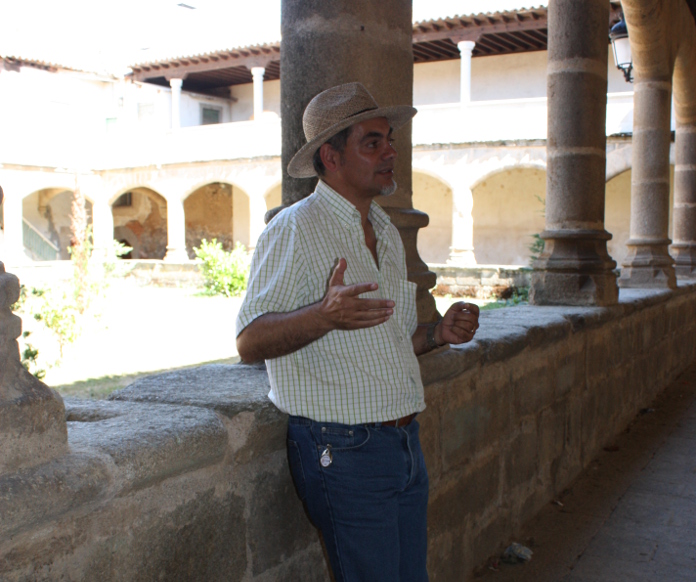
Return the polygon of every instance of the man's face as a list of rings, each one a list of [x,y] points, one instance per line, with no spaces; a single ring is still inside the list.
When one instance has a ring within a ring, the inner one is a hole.
[[[392,144],[392,130],[386,118],[375,118],[355,124],[350,132],[344,152],[340,156],[340,161],[337,177],[343,182],[343,186],[354,192],[356,196],[373,198],[379,195],[391,195],[396,189],[396,184],[393,177],[396,152]]]

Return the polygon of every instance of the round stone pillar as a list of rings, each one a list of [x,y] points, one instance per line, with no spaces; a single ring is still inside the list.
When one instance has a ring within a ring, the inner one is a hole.
[[[381,106],[412,104],[413,79],[412,28],[412,3],[401,0],[383,0],[379,2],[356,2],[352,0],[334,0],[330,2],[308,2],[304,0],[281,0],[281,109],[282,131],[282,206],[290,205],[312,193],[317,180],[291,178],[286,171],[291,158],[306,142],[302,125],[302,116],[307,103],[320,92],[335,85],[356,81],[363,83]],[[420,258],[416,249],[417,231],[428,224],[428,216],[412,208],[411,165],[411,124],[395,132],[395,146],[398,152],[394,174],[399,190],[392,196],[380,201],[403,238],[410,281],[417,282],[419,321],[430,321],[437,317],[434,301],[427,291],[435,285],[436,277]]]
[[[454,187],[452,195],[453,203],[452,226],[452,244],[448,261],[448,264],[459,267],[470,267],[476,265],[473,242],[473,219],[472,215],[473,203],[473,195],[471,189],[464,187]]]
[[[183,200],[177,199],[167,199],[167,220],[168,238],[167,251],[164,260],[172,262],[187,262],[189,259],[186,248],[185,233],[185,219],[184,204]]]
[[[667,80],[655,80],[639,78],[635,82],[634,105],[630,237],[626,244],[628,252],[622,266],[619,286],[634,288],[676,288],[676,281],[673,258],[668,254],[671,241],[668,237],[669,217],[669,165],[671,101],[671,82]]]
[[[676,131],[676,156],[674,191],[673,237],[672,254],[676,263],[675,270],[678,278],[692,279],[696,278],[696,124],[690,125],[684,125],[678,124]]]
[[[548,98],[546,229],[541,235],[545,242],[545,250],[534,263],[530,301],[539,305],[610,305],[618,300],[614,261],[607,254],[607,241],[612,237],[604,228],[606,148],[605,132],[608,46],[606,29],[609,18],[609,4],[604,0],[557,0],[549,3],[548,13],[549,25],[547,94]]]

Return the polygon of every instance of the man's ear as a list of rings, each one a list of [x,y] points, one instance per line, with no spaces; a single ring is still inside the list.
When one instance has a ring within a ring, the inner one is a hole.
[[[328,143],[324,143],[320,148],[320,157],[328,173],[332,173],[336,171],[340,163],[340,153]]]

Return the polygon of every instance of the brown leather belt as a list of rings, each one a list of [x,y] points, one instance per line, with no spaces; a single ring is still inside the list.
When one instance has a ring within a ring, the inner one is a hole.
[[[414,418],[415,418],[417,413],[413,413],[409,415],[395,420],[387,421],[380,423],[383,426],[398,427],[405,426],[411,423]]]

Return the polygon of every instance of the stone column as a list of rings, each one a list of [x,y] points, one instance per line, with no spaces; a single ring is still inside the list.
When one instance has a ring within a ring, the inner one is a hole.
[[[94,257],[100,259],[104,259],[113,253],[113,242],[114,225],[112,208],[106,199],[97,198],[94,202],[92,208],[94,251]]]
[[[471,67],[472,55],[476,42],[465,40],[457,43],[457,45],[461,55],[461,63],[460,84],[461,82],[460,99],[461,104],[464,108],[471,100]]]
[[[180,119],[180,110],[181,92],[183,81],[181,78],[171,78],[169,81],[171,88],[171,129],[179,129],[181,124]]]
[[[253,110],[254,120],[261,120],[263,112],[263,83],[265,71],[265,67],[252,67],[251,70],[253,81]]]
[[[673,237],[672,253],[676,264],[675,270],[678,278],[691,279],[696,278],[696,125],[684,125],[678,124],[676,131],[676,156],[674,191]]]
[[[356,2],[352,0],[335,0],[331,2],[307,2],[303,0],[281,0],[281,87],[282,167],[283,172],[282,201],[286,207],[313,192],[316,180],[291,178],[286,172],[289,161],[305,142],[301,117],[307,104],[319,92],[335,85],[355,81],[363,83],[380,105],[412,104],[413,79],[412,24],[411,2],[400,0],[383,0],[379,2]],[[393,196],[380,201],[399,230],[404,242],[410,279],[418,284],[419,321],[430,321],[437,317],[434,301],[427,291],[435,285],[436,277],[419,257],[416,247],[417,230],[427,225],[428,216],[412,208],[411,165],[411,124],[395,133],[395,144],[398,154],[394,175],[399,188]]]
[[[452,244],[448,264],[460,267],[470,267],[476,265],[476,260],[474,255],[473,236],[473,219],[472,215],[473,203],[473,196],[472,192],[469,188],[464,187],[453,189],[452,197],[453,201],[452,230]]]
[[[669,215],[669,153],[671,137],[670,127],[671,107],[671,82],[667,80],[652,80],[638,77],[635,84],[634,106],[630,235],[627,245],[628,253],[623,263],[619,286],[638,288],[676,288],[676,280],[673,258],[669,255],[668,247],[671,242],[668,237]]]
[[[6,272],[4,264],[0,261],[0,443],[0,475],[16,472],[20,469],[38,465],[67,452],[67,429],[64,404],[57,392],[49,388],[25,370],[21,364],[17,339],[22,333],[22,320],[10,310],[19,297],[20,287],[17,277]],[[4,198],[0,188],[0,204]]]
[[[22,221],[23,217],[22,200],[18,195],[14,195],[10,194],[4,198],[4,255],[2,258],[7,264],[20,264],[28,261],[24,252],[23,233],[23,225]]]
[[[534,265],[530,302],[541,305],[609,305],[619,300],[614,271],[616,264],[608,255],[606,243],[612,236],[604,230],[606,146],[605,132],[608,46],[606,29],[609,16],[609,4],[604,0],[556,0],[549,3],[548,94],[546,229],[541,235],[545,242],[545,249]]]
[[[164,260],[171,262],[187,262],[189,259],[186,248],[185,233],[185,219],[184,204],[183,200],[167,198],[167,220],[168,238],[167,251]]]

